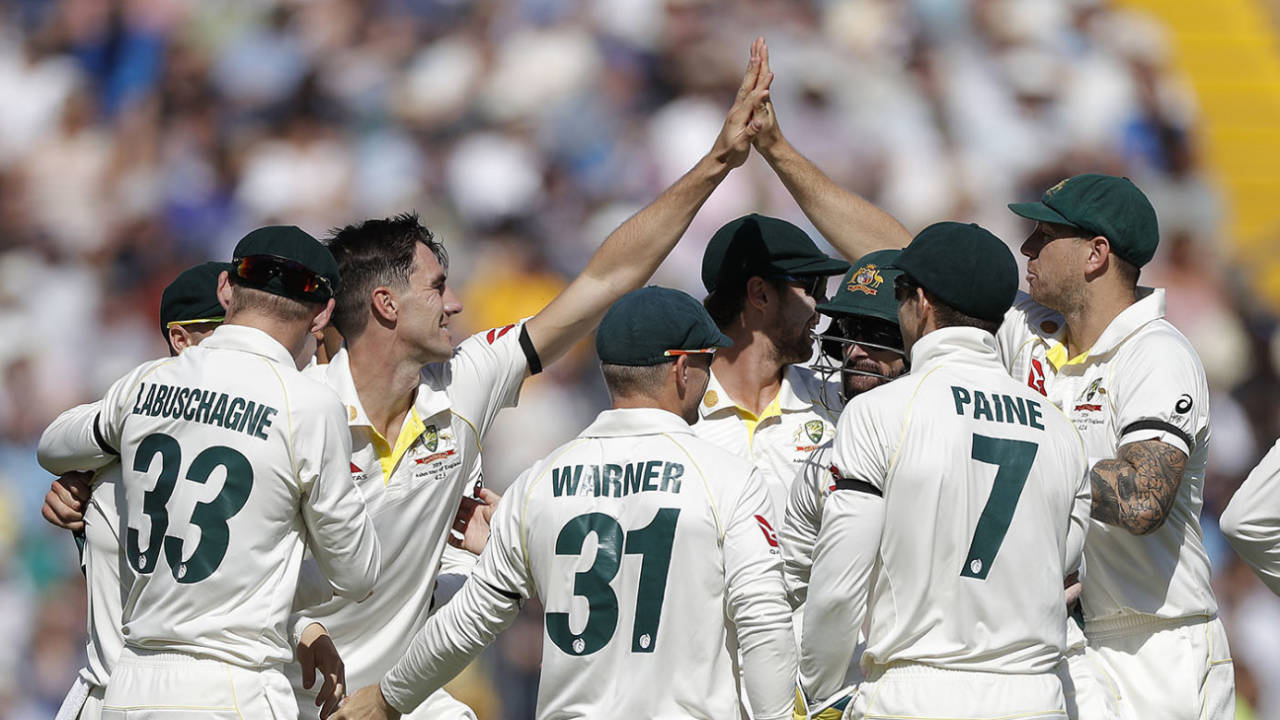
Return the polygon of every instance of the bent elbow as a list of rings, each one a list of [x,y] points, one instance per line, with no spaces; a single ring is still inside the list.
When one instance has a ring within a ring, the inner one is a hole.
[[[1165,523],[1167,519],[1167,514],[1159,514],[1161,515],[1139,518],[1125,526],[1130,533],[1136,536],[1144,536],[1152,534],[1159,530]]]

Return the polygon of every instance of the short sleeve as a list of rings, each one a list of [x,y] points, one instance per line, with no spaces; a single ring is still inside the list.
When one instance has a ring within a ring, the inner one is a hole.
[[[477,333],[463,341],[456,349],[448,364],[448,391],[454,409],[474,425],[481,437],[487,432],[499,410],[517,404],[521,387],[530,363],[520,342],[524,321],[518,323]]]
[[[836,432],[832,465],[833,481],[836,490],[862,488],[863,484],[882,495],[891,457],[891,450],[887,435],[898,430],[885,425],[887,418],[878,417],[877,409],[885,403],[887,396],[878,389],[858,396],[846,408],[839,420]]]
[[[1208,395],[1207,382],[1199,359],[1194,350],[1183,337],[1165,333],[1144,336],[1139,341],[1126,344],[1111,373],[1109,395],[1115,416],[1115,426],[1120,436],[1119,445],[1148,440],[1159,440],[1181,450],[1189,456],[1195,449],[1198,437],[1208,424]]]

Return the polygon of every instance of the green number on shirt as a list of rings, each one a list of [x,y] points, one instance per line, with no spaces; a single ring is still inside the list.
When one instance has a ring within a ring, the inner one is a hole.
[[[995,438],[975,434],[972,439],[971,457],[979,462],[996,465],[998,469],[990,495],[979,519],[961,572],[962,576],[985,580],[1008,530],[1014,512],[1038,450],[1038,445],[1032,442]]]
[[[240,452],[225,446],[210,446],[196,456],[186,474],[186,480],[204,484],[218,467],[225,468],[225,481],[217,496],[207,502],[197,503],[189,521],[201,529],[200,539],[189,560],[182,562],[184,542],[181,537],[168,536],[169,520],[167,505],[173,493],[181,463],[181,450],[176,440],[167,434],[157,433],[145,437],[139,445],[133,464],[134,472],[147,473],[156,455],[161,456],[161,469],[155,487],[144,493],[143,510],[150,519],[150,536],[145,554],[139,548],[139,530],[128,527],[126,553],[132,567],[143,575],[154,571],[162,547],[173,577],[183,584],[198,583],[211,575],[224,560],[229,540],[227,521],[242,509],[252,489],[253,475],[251,464]]]
[[[548,635],[557,646],[569,655],[584,656],[599,651],[610,642],[616,630],[619,612],[617,596],[610,584],[620,568],[621,553],[642,555],[631,650],[648,654],[654,651],[664,598],[675,530],[680,510],[675,508],[659,509],[653,521],[643,528],[624,533],[617,520],[602,513],[591,513],[578,516],[567,522],[557,537],[556,550],[557,555],[580,555],[588,533],[594,532],[597,537],[596,556],[590,568],[575,574],[574,595],[587,598],[589,610],[587,621],[581,633],[573,633],[569,626],[569,614],[565,612],[549,612],[545,615]]]

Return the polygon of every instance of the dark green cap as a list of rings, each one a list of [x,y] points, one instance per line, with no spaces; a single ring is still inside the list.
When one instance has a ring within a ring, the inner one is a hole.
[[[174,323],[183,324],[203,322],[222,322],[225,316],[225,311],[217,297],[218,278],[221,272],[232,270],[230,263],[206,262],[183,271],[163,290],[160,305],[160,330],[167,339],[169,326]]]
[[[596,350],[601,363],[628,366],[648,366],[674,361],[675,357],[666,355],[667,350],[700,350],[732,346],[732,341],[719,330],[703,306],[692,297],[681,291],[655,286],[648,286],[628,293],[613,304],[604,316],[596,333]]]
[[[751,214],[736,219],[721,227],[711,238],[704,254],[702,268],[702,280],[708,292],[713,292],[718,285],[727,280],[736,277],[779,275],[834,275],[847,271],[850,265],[843,260],[831,257],[822,252],[802,229],[784,220],[756,214]]]
[[[848,315],[872,316],[898,324],[897,303],[894,296],[894,280],[902,273],[898,269],[889,267],[901,254],[901,250],[889,249],[872,252],[860,258],[843,278],[839,287],[830,300],[816,306],[820,313],[833,316]]]
[[[271,274],[260,282],[235,271],[231,272],[237,283],[242,284],[274,294],[310,302],[325,301],[336,295],[340,287],[340,278],[338,265],[330,250],[317,239],[296,226],[267,226],[252,231],[241,239],[234,250],[233,265],[245,258],[261,257],[277,259],[296,264],[328,281],[328,291],[315,294],[301,294],[286,287],[287,283],[281,274]]]
[[[1140,268],[1152,259],[1157,248],[1159,232],[1156,214],[1146,195],[1126,178],[1100,174],[1082,174],[1062,181],[1045,192],[1039,202],[1008,204],[1010,210],[1023,217],[1038,221],[1072,226],[1107,238],[1113,253]]]
[[[1019,276],[1016,262],[1007,244],[979,225],[953,222],[938,222],[923,229],[902,252],[893,265],[947,305],[967,315],[988,321],[1000,321],[1013,303],[1017,291]]]

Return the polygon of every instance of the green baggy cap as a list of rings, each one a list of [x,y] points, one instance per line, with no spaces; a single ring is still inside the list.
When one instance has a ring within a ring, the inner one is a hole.
[[[626,294],[611,306],[604,316],[596,333],[596,350],[601,363],[628,366],[649,366],[671,361],[676,358],[665,353],[669,350],[693,351],[732,346],[732,341],[720,331],[702,305],[688,294],[677,290],[649,285]]]
[[[704,254],[702,266],[702,279],[707,292],[713,292],[717,286],[734,277],[781,275],[833,275],[845,272],[850,266],[845,260],[830,257],[822,252],[802,229],[787,221],[754,213],[736,219],[721,227],[711,238]]]
[[[938,222],[923,229],[901,253],[893,265],[947,305],[969,316],[990,321],[1001,321],[1013,303],[1018,288],[1018,268],[1012,253],[1004,242],[979,225],[953,222]]]
[[[1126,178],[1100,174],[1083,174],[1064,180],[1045,192],[1039,202],[1008,204],[1009,209],[1023,217],[1037,221],[1072,226],[1108,238],[1113,253],[1140,268],[1152,259],[1158,245],[1158,224],[1154,209],[1145,194]]]
[[[340,287],[340,277],[337,263],[329,249],[318,240],[296,226],[267,226],[252,231],[241,239],[234,250],[233,263],[238,269],[232,274],[236,282],[274,294],[310,302],[324,302],[336,295]],[[302,292],[292,287],[286,274],[295,267],[299,267],[323,279],[325,283],[313,292]],[[240,262],[247,258],[265,258],[264,266],[275,264],[275,272],[249,273],[242,272]]]
[[[897,305],[894,295],[894,281],[902,272],[890,266],[899,258],[901,251],[896,249],[875,251],[859,258],[842,280],[840,285],[830,300],[817,305],[817,311],[827,315],[857,315],[877,317],[898,324]]]
[[[168,329],[171,324],[184,324],[204,322],[222,322],[225,317],[225,311],[217,297],[218,277],[222,271],[231,271],[232,267],[229,263],[215,262],[206,262],[183,271],[163,290],[160,303],[160,329],[163,336],[168,337]]]

